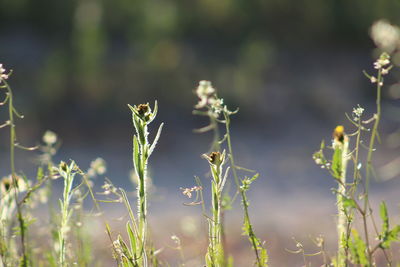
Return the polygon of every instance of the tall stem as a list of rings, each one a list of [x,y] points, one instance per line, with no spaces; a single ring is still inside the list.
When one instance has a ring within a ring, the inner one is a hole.
[[[250,217],[248,211],[248,206],[246,196],[243,190],[240,189],[239,179],[238,176],[237,171],[237,167],[235,164],[233,153],[231,138],[230,129],[230,116],[225,111],[224,113],[225,124],[226,132],[226,137],[229,154],[229,158],[234,179],[236,185],[238,190],[241,192],[241,196],[244,209],[244,219],[249,222],[250,227],[249,228],[249,237],[251,241],[252,246],[255,253],[257,264],[259,266],[264,266],[265,264],[263,263],[258,251],[259,249],[256,240],[256,236],[254,232],[253,231],[250,221]]]
[[[375,141],[378,134],[378,128],[380,120],[381,114],[381,92],[383,80],[381,68],[378,72],[377,83],[377,92],[376,105],[377,111],[374,115],[374,123],[369,144],[367,159],[366,174],[365,186],[364,199],[364,210],[363,221],[365,237],[367,247],[367,251],[369,259],[369,262],[372,262],[371,248],[370,248],[368,232],[368,225],[365,217],[369,215],[369,189],[370,179],[372,168],[372,156],[374,149]]]
[[[342,148],[336,148],[341,150],[341,161],[340,168],[341,166],[338,188],[337,198],[338,216],[338,222],[337,226],[338,234],[338,266],[343,267],[347,266],[347,256],[346,258],[347,250],[347,245],[345,245],[348,236],[347,231],[348,219],[343,202],[343,199],[346,194],[346,175],[347,163],[349,159],[348,151],[349,147],[349,140],[347,136],[345,136],[343,142]]]
[[[23,259],[22,264],[23,267],[26,267],[28,263],[27,258],[25,244],[25,228],[23,216],[21,207],[18,202],[18,182],[16,173],[15,168],[15,145],[16,137],[14,119],[14,115],[13,96],[12,91],[10,87],[7,82],[3,80],[7,89],[8,99],[8,110],[9,114],[10,132],[10,163],[12,180],[14,191],[14,195],[17,211],[17,215],[19,224],[21,240],[21,247]]]

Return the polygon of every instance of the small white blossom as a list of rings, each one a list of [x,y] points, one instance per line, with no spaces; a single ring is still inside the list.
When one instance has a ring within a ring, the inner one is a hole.
[[[376,83],[377,82],[377,78],[373,76],[371,76],[370,79],[371,83]]]
[[[106,164],[103,158],[98,158],[91,162],[90,167],[95,170],[96,174],[101,175],[105,173],[106,171]]]
[[[315,163],[318,165],[322,164],[322,160],[319,158],[315,158]]]
[[[57,135],[53,132],[49,130],[47,130],[43,136],[43,138],[42,139],[45,144],[50,145],[54,145],[57,141]]]
[[[9,78],[9,74],[4,73],[7,71],[3,68],[3,64],[0,64],[0,85],[3,79],[4,80],[5,80]]]
[[[199,103],[194,107],[199,108],[204,108],[209,103],[209,99],[213,97],[216,98],[214,97],[215,91],[215,90],[212,86],[211,82],[203,80],[199,82],[199,85],[196,90],[196,95],[197,95],[199,99]]]
[[[374,63],[374,68],[377,69],[381,69],[382,67],[382,65],[377,61],[375,62]]]
[[[393,52],[394,49],[399,45],[400,39],[400,32],[399,28],[389,23],[388,21],[384,20],[379,20],[372,25],[370,34],[373,40],[378,47],[388,52]]]
[[[389,73],[389,68],[384,69],[386,68],[382,68],[381,73],[383,75],[385,75]]]
[[[357,108],[353,108],[353,115],[358,118],[361,117],[362,113],[363,114],[364,111],[364,107],[363,109],[362,107],[358,105]]]

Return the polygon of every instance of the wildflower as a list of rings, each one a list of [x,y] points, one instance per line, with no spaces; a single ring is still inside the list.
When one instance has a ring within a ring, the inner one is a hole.
[[[370,79],[371,83],[376,83],[377,82],[377,78],[373,76],[371,76]]]
[[[336,127],[333,133],[333,139],[332,146],[335,150],[337,148],[341,148],[348,142],[348,138],[344,131],[344,127],[341,125],[340,125]],[[324,166],[327,167],[329,166]]]
[[[142,116],[147,115],[145,114],[149,112],[149,105],[148,103],[146,104],[140,104],[137,106],[137,110],[139,114],[140,115]]]
[[[106,162],[101,158],[97,158],[90,163],[90,167],[87,173],[91,177],[93,177],[97,175],[103,175],[106,171]]]
[[[65,172],[68,170],[68,165],[63,161],[61,161],[59,165],[59,169]]]
[[[3,177],[0,182],[0,189],[1,195],[4,195],[8,193],[13,186],[13,179],[11,175],[5,177]],[[24,179],[19,176],[15,176],[15,177],[17,184],[18,191],[21,192],[26,191],[28,188],[28,186]]]
[[[182,194],[188,197],[189,198],[193,197],[192,196],[192,193],[195,192],[202,190],[202,187],[200,186],[195,186],[191,188],[179,188],[182,190]]]
[[[3,68],[3,64],[0,64],[0,85],[2,81],[3,80],[7,80],[9,78],[9,74],[4,73],[7,71]]]
[[[134,105],[133,107],[129,105],[128,105],[135,115],[145,122],[147,122],[151,121],[152,111],[150,107],[149,103],[145,103],[147,104],[139,104],[138,106]]]
[[[218,167],[222,165],[225,160],[225,150],[222,154],[219,152],[213,152],[208,155],[207,154],[203,154],[203,158],[205,158],[211,164]]]
[[[342,125],[338,125],[335,129],[333,133],[333,137],[334,141],[338,142],[343,143],[344,139],[344,127]]]
[[[172,235],[171,238],[178,247],[180,247],[181,243],[180,238],[178,236],[174,235]]]
[[[217,115],[219,115],[224,109],[223,103],[223,99],[215,98],[210,98],[209,101],[209,103],[213,112]]]
[[[390,53],[391,52],[399,45],[400,39],[400,29],[397,27],[389,23],[388,21],[384,20],[379,20],[372,25],[370,33],[373,40],[377,46],[378,47]]]
[[[196,90],[196,93],[199,98],[208,97],[213,95],[214,93],[215,95],[215,90],[212,86],[211,82],[203,80],[199,82],[199,85]]]
[[[362,107],[358,105],[357,108],[353,108],[353,112],[352,112],[354,117],[356,121],[361,117],[364,111],[364,107],[363,109]]]
[[[43,136],[43,138],[42,139],[45,144],[50,146],[55,144],[57,141],[57,135],[53,132],[49,130],[47,130]]]
[[[199,82],[199,85],[196,90],[196,95],[198,96],[199,100],[198,104],[195,107],[195,108],[200,109],[205,107],[210,104],[210,101],[212,101],[216,100],[215,94],[215,90],[212,86],[211,82],[203,80]]]
[[[386,68],[382,68],[382,72],[381,70],[382,75],[387,75],[389,72],[389,68],[384,69]]]

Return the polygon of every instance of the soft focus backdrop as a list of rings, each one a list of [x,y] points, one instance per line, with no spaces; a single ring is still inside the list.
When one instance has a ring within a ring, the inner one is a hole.
[[[209,0],[184,1],[88,0],[63,1],[45,0],[1,0],[0,5],[0,62],[8,69],[15,69],[10,81],[14,89],[17,105],[26,118],[18,123],[20,142],[27,145],[38,144],[45,129],[57,132],[63,143],[56,160],[74,159],[85,169],[93,158],[102,157],[108,162],[108,176],[117,185],[133,190],[129,178],[133,129],[127,104],[158,101],[160,110],[157,123],[166,123],[158,148],[151,161],[151,174],[155,188],[150,208],[156,218],[163,218],[164,225],[154,220],[155,234],[166,240],[174,233],[185,233],[176,222],[177,213],[187,226],[202,220],[199,209],[182,205],[185,200],[178,187],[191,187],[194,183],[193,175],[205,176],[208,164],[199,156],[208,150],[212,136],[194,134],[192,130],[206,125],[207,121],[191,114],[196,98],[193,92],[200,80],[211,80],[230,108],[240,107],[240,113],[233,118],[233,142],[239,164],[259,171],[262,175],[250,193],[255,229],[266,242],[270,253],[272,266],[291,266],[302,261],[301,256],[287,253],[284,248],[294,248],[291,236],[310,244],[309,237],[323,234],[328,237],[335,236],[334,223],[335,199],[330,189],[335,186],[334,181],[314,164],[311,157],[322,139],[330,142],[332,129],[338,124],[350,126],[343,115],[358,104],[366,108],[368,115],[374,112],[375,88],[363,75],[362,70],[372,71],[372,63],[376,57],[375,45],[370,39],[369,30],[374,21],[384,18],[396,25],[400,24],[400,2],[395,0],[379,1],[372,0],[336,1],[305,0],[301,1]],[[384,106],[381,136],[383,141],[375,156],[377,166],[384,166],[399,155],[400,136],[396,132],[399,127],[399,70],[394,70],[387,82],[384,94]],[[384,198],[392,203],[392,209],[399,203],[398,190],[400,183],[398,172],[373,185],[372,195],[378,200]],[[247,265],[239,260],[251,257],[251,252],[239,248],[247,246],[246,239],[229,241],[239,267]],[[0,131],[0,174],[7,175],[7,131]],[[20,152],[17,166],[29,175],[33,173],[34,153]],[[235,237],[240,233],[240,212],[232,212],[227,218]],[[183,246],[199,242],[204,246],[205,236],[191,236],[187,233],[188,241]],[[7,115],[0,109],[1,119]],[[315,226],[316,217],[321,222]]]

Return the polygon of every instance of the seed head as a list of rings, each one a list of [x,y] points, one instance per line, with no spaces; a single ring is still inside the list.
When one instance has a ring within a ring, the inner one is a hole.
[[[150,108],[149,109],[149,105],[148,103],[146,104],[139,104],[136,109],[139,114],[139,115],[143,116],[147,114],[145,113],[148,113]]]
[[[333,139],[338,142],[343,143],[344,141],[344,127],[342,125],[338,125],[335,129],[333,133]]]
[[[225,152],[221,153],[217,151],[218,152],[211,152],[208,156],[207,154],[203,154],[203,157],[208,160],[209,163],[215,166],[220,167],[223,163],[225,159]]]
[[[63,161],[61,161],[59,167],[62,171],[66,172],[68,168],[67,164]]]

